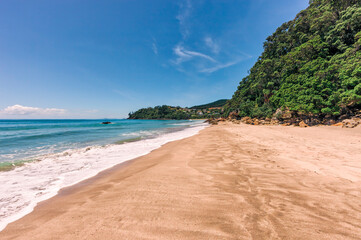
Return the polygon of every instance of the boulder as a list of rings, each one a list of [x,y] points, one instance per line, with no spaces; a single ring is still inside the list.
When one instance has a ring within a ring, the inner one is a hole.
[[[299,126],[303,128],[308,127],[310,126],[308,125],[303,121],[302,120],[299,124]]]
[[[294,114],[293,114],[292,110],[291,112],[288,108],[285,108],[283,111],[281,108],[278,108],[274,114],[272,120],[287,120],[292,119]]]
[[[240,117],[238,113],[236,112],[231,112],[228,117],[230,119],[236,119],[236,120],[240,119]]]
[[[272,119],[270,123],[270,125],[278,125],[279,123],[280,122],[276,119]]]
[[[107,121],[105,122],[100,123],[102,124],[111,124],[111,122]]]
[[[259,120],[259,124],[261,125],[265,125],[270,124],[264,120]]]
[[[212,125],[218,125],[218,120],[216,119],[208,119],[204,122],[211,124]]]
[[[342,125],[343,123],[342,127],[345,128],[353,128],[357,126],[361,123],[361,119],[355,118],[353,119],[347,119],[342,121]]]
[[[241,122],[248,124],[252,124],[253,122],[253,120],[249,117],[243,117],[241,120]]]
[[[333,119],[324,119],[322,122],[323,125],[330,125],[332,126],[338,123]]]

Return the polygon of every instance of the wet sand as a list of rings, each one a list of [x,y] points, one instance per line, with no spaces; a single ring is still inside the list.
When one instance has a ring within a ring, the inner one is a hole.
[[[227,123],[203,129],[198,135],[185,139],[169,143],[147,155],[118,166],[82,183],[61,191],[59,195],[38,205],[32,213],[9,225],[0,234],[0,239],[165,239],[347,239],[360,239],[361,233],[361,128],[345,129],[338,127],[323,127],[301,128],[296,127],[239,125]]]

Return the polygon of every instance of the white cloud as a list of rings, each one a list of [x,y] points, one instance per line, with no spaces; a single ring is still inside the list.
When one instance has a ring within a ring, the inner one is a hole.
[[[182,46],[178,45],[173,49],[173,50],[176,55],[177,55],[177,60],[174,62],[177,64],[190,60],[195,57],[203,58],[212,62],[217,62],[215,59],[205,54],[199,52],[191,51],[184,49]]]
[[[239,63],[240,62],[251,58],[252,56],[248,54],[241,52],[238,53],[241,54],[236,57],[233,57],[233,60],[229,61],[225,63],[220,63],[214,64],[214,66],[209,67],[200,69],[199,72],[204,73],[212,73],[217,71],[221,69],[227,68],[234,65]]]
[[[234,52],[234,49],[227,48],[228,45],[223,42],[228,40],[221,36],[217,36],[217,41],[208,34],[204,35],[205,37],[198,40],[192,40],[192,43],[187,44],[190,34],[190,29],[192,25],[192,18],[193,10],[198,6],[196,2],[192,3],[191,0],[185,0],[180,2],[178,15],[176,17],[179,23],[179,27],[182,38],[174,48],[173,46],[173,52],[176,58],[170,61],[178,71],[188,74],[197,74],[201,73],[210,74],[219,70],[227,68],[251,57],[247,54]],[[195,51],[188,50],[190,45]],[[223,46],[221,50],[221,45]]]
[[[180,31],[182,35],[183,39],[185,39],[189,36],[190,32],[189,34],[188,18],[190,17],[192,9],[192,5],[190,0],[186,0],[186,1],[180,3],[180,9],[179,13],[176,17],[176,18],[179,22]]]
[[[9,106],[2,110],[0,113],[6,115],[36,115],[40,116],[57,115],[62,115],[66,113],[66,110],[64,109],[50,108],[44,108],[30,107],[19,105],[12,105],[14,106]]]
[[[152,49],[155,55],[158,55],[158,50],[157,46],[155,42],[153,42],[152,45]]]
[[[218,44],[210,37],[206,37],[204,40],[207,47],[208,46],[210,48],[213,53],[218,54],[220,50],[220,48]]]
[[[215,66],[208,68],[201,69],[199,72],[206,73],[212,73],[221,69],[229,67],[236,64],[242,60],[237,60],[235,61],[230,62],[223,64],[219,64]]]

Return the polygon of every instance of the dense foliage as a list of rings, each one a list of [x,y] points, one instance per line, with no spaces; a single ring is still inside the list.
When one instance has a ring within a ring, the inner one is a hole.
[[[199,105],[191,107],[191,109],[203,109],[207,108],[222,107],[225,105],[228,100],[226,99],[220,99],[222,100],[218,100],[214,102],[202,105]]]
[[[270,117],[277,108],[286,107],[301,114],[337,116],[345,112],[360,109],[361,101],[361,1],[357,0],[312,0],[309,7],[298,14],[295,19],[280,26],[273,35],[269,36],[264,44],[264,51],[250,71],[249,75],[241,81],[239,86],[232,98],[225,106],[225,116],[233,111],[237,111],[241,117],[245,116],[256,117]]]
[[[222,112],[222,108],[208,108],[196,109],[175,107],[164,105],[162,106],[157,106],[153,108],[149,107],[150,108],[144,108],[140,109],[135,112],[129,114],[129,119],[173,119],[175,120],[192,119],[217,118],[221,116]],[[210,104],[208,104],[200,106],[206,106]]]
[[[164,105],[162,106],[157,106],[153,108],[149,107],[150,108],[144,108],[140,109],[133,113],[129,113],[129,119],[173,119],[177,120],[188,119],[190,118],[188,114],[184,111],[182,111],[180,107],[172,107]]]

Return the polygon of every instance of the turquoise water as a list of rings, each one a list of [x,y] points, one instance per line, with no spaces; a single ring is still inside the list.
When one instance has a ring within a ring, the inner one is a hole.
[[[122,143],[128,140],[138,140],[148,138],[156,137],[161,134],[171,131],[182,130],[195,122],[189,121],[157,120],[130,120],[109,119],[105,120],[0,120],[0,163],[21,161],[26,160],[33,160],[40,156],[47,154],[58,153],[70,149],[82,148],[87,146],[102,145],[117,143]],[[104,121],[109,121],[113,124],[100,124]]]
[[[112,124],[105,125],[101,124],[102,120],[0,120],[0,231],[9,223],[15,221],[33,210],[36,204],[57,194],[60,189],[70,186],[89,178],[104,170],[129,160],[145,155],[167,143],[195,135],[208,125],[199,121],[173,121],[151,120],[123,120],[111,119]]]

